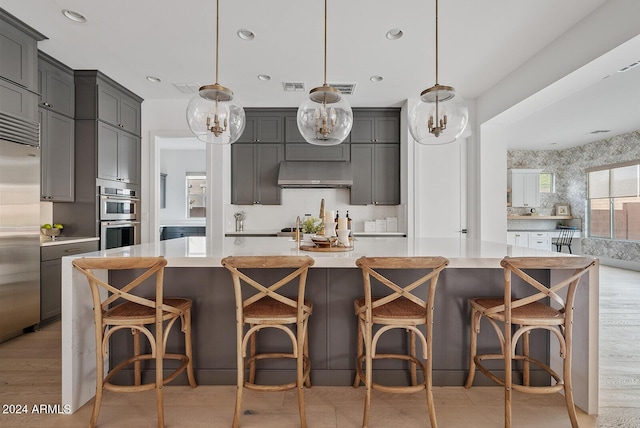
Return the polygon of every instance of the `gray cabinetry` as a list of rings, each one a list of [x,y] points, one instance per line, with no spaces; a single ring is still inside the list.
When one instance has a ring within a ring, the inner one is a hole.
[[[97,178],[116,181],[133,184],[139,184],[140,172],[140,139],[136,136],[123,131],[106,123],[98,122],[97,138],[98,150],[98,163]]]
[[[355,205],[396,205],[400,203],[400,144],[382,143],[380,144],[351,144],[351,161],[353,169],[353,183],[350,194],[350,204]]]
[[[72,202],[74,198],[74,177],[75,136],[73,114],[74,116],[74,86],[73,71],[69,68],[40,51],[38,57],[38,90],[40,94],[39,111],[41,155],[41,200],[60,202]]]
[[[82,133],[77,132],[77,144],[93,146],[94,150],[77,148],[96,158],[78,158],[77,162],[93,162],[98,166],[91,177],[85,179],[101,179],[136,185],[140,183],[141,142],[140,137],[141,99],[97,70],[75,70],[76,108],[76,130],[82,129]]]
[[[279,205],[281,201],[281,189],[277,183],[280,162],[284,159],[284,144],[266,144],[262,143],[250,144],[235,143],[232,147],[231,155],[232,191],[231,204],[248,205],[258,204],[269,205]]]
[[[75,100],[74,91],[74,79],[72,70],[40,51],[38,57],[38,91],[40,95],[39,107],[43,107],[64,115],[70,117],[74,117],[74,104]]]
[[[40,318],[41,322],[59,316],[61,312],[61,257],[95,251],[99,250],[99,240],[86,242],[63,244],[41,247],[40,298]]]
[[[160,240],[167,240],[179,238],[183,237],[196,236],[206,236],[206,227],[194,226],[177,227],[175,226],[167,226],[162,228]]]
[[[331,146],[321,146],[304,143],[297,143],[293,144],[286,144],[285,151],[285,160],[290,161],[350,161],[350,151],[349,144],[342,143],[342,144]]]
[[[284,135],[283,128],[284,120],[282,112],[265,110],[254,110],[246,113],[246,124],[245,129],[238,142],[280,143],[284,141]]]
[[[35,92],[37,88],[36,72],[37,68],[37,42],[46,39],[46,37],[2,10],[0,10],[0,77]]]
[[[74,163],[75,133],[73,119],[44,108],[40,108],[41,144],[41,200],[71,203],[74,199],[74,174],[75,168]]]
[[[35,146],[39,146],[39,140],[37,80],[37,41],[47,38],[0,8],[0,138],[6,140]]]
[[[354,110],[354,119],[350,137],[350,143],[398,143],[400,140],[400,124],[399,111],[395,110],[377,109]]]

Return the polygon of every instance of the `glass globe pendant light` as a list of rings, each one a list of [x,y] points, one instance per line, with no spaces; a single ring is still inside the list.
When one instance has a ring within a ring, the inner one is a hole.
[[[306,141],[312,144],[325,146],[338,145],[346,138],[350,131],[353,123],[353,114],[350,106],[340,91],[327,84],[326,73],[327,19],[327,0],[324,1],[324,84],[311,90],[307,99],[300,104],[297,113],[297,123],[299,130]]]
[[[438,84],[438,0],[435,0],[436,30],[436,84],[420,93],[420,99],[412,108],[409,114],[409,132],[418,143],[426,145],[439,145],[453,142],[462,135],[468,122],[468,110],[462,96],[456,93],[453,87]]]
[[[218,83],[218,63],[219,19],[219,0],[216,4],[216,83],[200,87],[197,95],[192,98],[187,107],[186,116],[189,127],[199,140],[214,144],[229,144],[234,142],[242,135],[246,122],[244,108],[236,102],[233,102],[234,96],[232,91]]]

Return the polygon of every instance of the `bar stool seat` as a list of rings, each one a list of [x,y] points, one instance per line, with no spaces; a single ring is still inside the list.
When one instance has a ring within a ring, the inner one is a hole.
[[[354,307],[358,322],[358,339],[356,365],[356,374],[353,386],[358,387],[363,380],[366,388],[363,421],[362,427],[368,427],[372,389],[393,393],[412,393],[425,390],[431,428],[437,428],[437,423],[432,388],[432,349],[433,315],[436,286],[441,271],[448,265],[449,261],[442,257],[360,257],[355,264],[362,269],[365,297],[354,300]],[[403,386],[384,385],[373,381],[372,367],[373,360],[394,359],[408,362],[411,376],[411,385]],[[410,343],[408,353],[377,353],[377,346],[383,334],[395,329],[405,330],[409,332]],[[401,285],[391,279],[384,269],[390,269],[395,273],[402,271],[410,279]],[[422,359],[416,355],[416,338],[419,338],[422,348]],[[424,379],[422,383],[417,383],[417,368],[421,369]],[[418,286],[428,284],[425,292],[419,292]],[[373,285],[379,286],[374,292],[382,296],[373,296]],[[418,326],[424,326],[425,334],[420,330]],[[374,325],[379,326],[374,334]]]
[[[90,423],[91,428],[96,427],[104,389],[119,392],[137,392],[156,389],[157,423],[159,428],[164,427],[163,390],[162,386],[170,382],[186,369],[190,387],[196,387],[193,369],[191,331],[191,316],[192,300],[185,298],[164,298],[163,293],[163,274],[167,261],[162,257],[125,257],[115,258],[106,257],[102,258],[80,258],[72,261],[73,267],[86,276],[90,287],[94,310],[94,319],[96,342],[96,395]],[[133,337],[133,356],[125,359],[117,364],[105,375],[104,361],[109,351],[109,340],[112,334],[122,329],[130,329]],[[174,323],[180,319],[181,329],[185,336],[184,353],[168,353],[166,348],[168,336]],[[122,271],[127,270],[138,276],[125,285],[111,284],[95,275],[94,270]],[[120,385],[111,382],[115,375],[125,368],[134,365],[134,385]],[[155,361],[154,382],[142,383],[142,365],[143,361]],[[153,297],[146,297],[135,292],[136,287],[147,282],[155,284]],[[178,367],[172,370],[165,376],[163,363],[164,359],[180,361]],[[150,352],[141,353],[140,334],[149,340]]]
[[[469,373],[464,388],[471,388],[477,368],[491,380],[504,387],[505,395],[505,427],[510,428],[512,421],[511,404],[513,390],[527,393],[544,394],[564,392],[565,402],[572,427],[577,428],[578,422],[573,398],[571,374],[573,307],[578,286],[583,275],[589,272],[597,263],[594,259],[583,257],[506,257],[501,262],[504,272],[504,297],[483,297],[470,299],[471,315],[470,352]],[[530,334],[536,330],[544,330],[556,337],[559,343],[560,356],[563,361],[562,374],[558,373],[544,362],[532,357],[530,353]],[[496,334],[500,347],[500,352],[477,354],[477,343],[482,318],[488,319]],[[546,287],[524,270],[548,269],[565,269],[572,273],[569,277]],[[538,366],[553,379],[554,384],[534,386],[530,384],[530,365]],[[484,360],[503,360],[504,374],[503,378],[485,365]],[[514,297],[512,291],[512,275],[523,282],[526,290],[521,297]],[[522,384],[513,381],[513,369],[514,361],[522,362]],[[522,350],[516,353],[516,346],[522,338]],[[553,306],[546,303],[546,298],[553,302]]]
[[[303,386],[311,387],[310,376],[311,365],[308,348],[308,322],[313,310],[313,303],[305,298],[306,279],[309,267],[314,264],[314,260],[307,256],[238,256],[224,258],[220,263],[230,271],[233,281],[236,305],[237,381],[237,392],[233,423],[234,428],[239,427],[241,412],[243,389],[271,392],[289,390],[297,387],[299,412],[301,427],[306,428],[306,417]],[[296,361],[296,378],[293,382],[267,385],[256,383],[256,363],[260,360],[281,358],[292,359]],[[284,332],[291,342],[291,350],[286,352],[257,352],[257,333],[264,329],[275,329]],[[265,270],[271,271],[266,276],[271,283],[273,277],[282,278],[269,285],[264,285],[256,279],[257,273]],[[297,294],[289,298],[280,288],[294,282],[297,278]],[[245,375],[247,367],[249,371],[248,380]],[[247,357],[247,347],[250,353]]]

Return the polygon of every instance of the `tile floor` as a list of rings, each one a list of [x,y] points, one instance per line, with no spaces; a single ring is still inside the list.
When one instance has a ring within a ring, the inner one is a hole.
[[[601,267],[600,415],[596,417],[579,412],[580,427],[640,427],[640,344],[636,339],[640,337],[640,272]],[[33,404],[60,404],[60,326],[58,322],[0,345],[0,406],[0,427],[63,428],[87,427],[91,412],[91,402],[72,415],[33,414]],[[235,386],[200,386],[195,389],[181,386],[165,387],[165,415],[167,427],[227,427],[231,425],[235,393]],[[503,395],[500,387],[475,387],[469,390],[459,387],[438,387],[434,390],[439,427],[503,427]],[[361,426],[364,388],[314,386],[305,392],[308,424],[310,428],[333,427],[347,428]],[[299,426],[295,393],[291,391],[280,393],[259,393],[246,391],[241,427],[280,428]],[[98,423],[100,427],[156,427],[154,391],[124,395],[106,392]],[[371,427],[429,427],[424,394],[392,395],[373,392]],[[571,426],[560,395],[542,396],[514,394],[514,427],[550,428]],[[5,404],[27,404],[29,414],[4,414]]]

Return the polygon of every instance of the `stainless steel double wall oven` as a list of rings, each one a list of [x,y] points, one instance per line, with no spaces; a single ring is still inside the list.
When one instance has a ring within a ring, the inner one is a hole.
[[[99,210],[101,249],[107,249],[139,244],[140,242],[140,200],[135,190],[129,189],[114,188],[101,186],[99,198]]]

